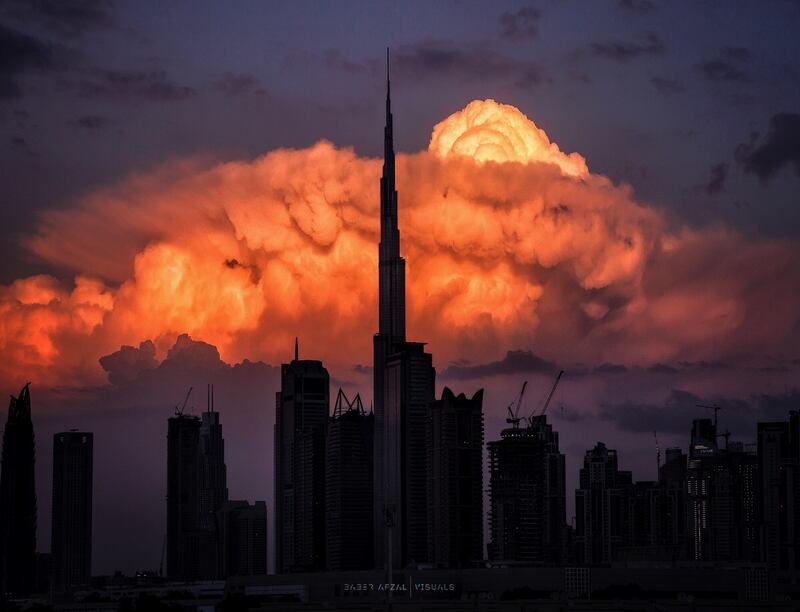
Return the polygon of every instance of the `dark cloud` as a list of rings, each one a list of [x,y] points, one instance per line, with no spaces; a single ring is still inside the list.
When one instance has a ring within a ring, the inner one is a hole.
[[[800,176],[800,113],[777,113],[771,118],[769,130],[763,141],[758,144],[756,135],[751,138],[750,142],[741,144],[736,148],[736,158],[743,165],[745,172],[756,174],[762,180],[766,181],[786,165],[794,165],[795,170]]]
[[[655,3],[651,0],[617,0],[617,6],[622,9],[633,12],[642,13],[648,13],[653,11],[657,8]]]
[[[114,27],[114,3],[110,0],[3,0],[3,14],[19,22],[40,25],[53,32],[70,36],[80,35],[89,30],[93,30]]]
[[[411,45],[401,46],[392,56],[393,69],[410,78],[421,80],[435,79],[440,80],[445,76],[451,76],[462,80],[473,81],[478,80],[507,81],[518,87],[528,87],[539,84],[547,80],[540,67],[536,64],[504,56],[488,45],[463,46],[441,41],[432,41]]]
[[[554,363],[543,359],[528,351],[518,350],[520,351],[508,351],[505,357],[501,360],[484,364],[468,365],[452,365],[446,368],[441,374],[442,378],[457,380],[464,380],[480,378],[498,375],[506,375],[524,373],[551,373],[558,370],[558,366]]]
[[[227,72],[222,75],[212,86],[215,90],[229,96],[235,96],[245,94],[263,95],[265,92],[260,82],[254,75],[245,73],[235,73]]]
[[[69,122],[72,125],[90,130],[99,130],[104,129],[112,125],[114,122],[107,117],[96,115],[84,115]]]
[[[153,369],[159,365],[155,357],[156,350],[152,341],[148,340],[141,343],[138,348],[126,345],[122,346],[118,351],[102,357],[99,360],[100,364],[107,373],[109,382],[115,385],[121,385],[135,380],[144,370]]]
[[[727,177],[729,166],[725,161],[711,166],[709,179],[707,183],[703,188],[708,195],[715,195],[725,191],[725,182]]]
[[[719,361],[708,361],[702,360],[700,361],[679,361],[678,365],[685,369],[709,371],[710,370],[729,370],[733,368],[732,364]]]
[[[143,70],[116,70],[94,69],[84,72],[84,77],[62,82],[63,88],[74,92],[81,97],[92,98],[114,98],[130,100],[134,99],[162,102],[181,100],[197,95],[196,89],[176,82],[163,69]]]
[[[747,62],[753,59],[753,52],[748,48],[740,46],[724,46],[721,51],[721,55],[727,60],[738,63]]]
[[[594,368],[593,372],[602,374],[603,373],[614,374],[619,373],[623,373],[628,372],[628,368],[626,366],[619,364],[608,363],[604,363]]]
[[[603,41],[595,42],[590,45],[590,51],[593,56],[603,58],[609,59],[613,61],[624,63],[636,58],[644,56],[660,55],[664,53],[666,48],[663,42],[657,34],[653,32],[648,32],[642,41],[638,42],[630,41]]]
[[[0,24],[0,98],[18,97],[22,92],[18,81],[26,72],[38,72],[48,69],[52,66],[52,57],[49,47],[35,38],[4,26]]]
[[[800,403],[800,391],[795,389],[782,394],[773,395],[765,394],[753,395],[745,399],[720,397],[704,398],[683,390],[673,389],[663,404],[654,404],[631,402],[626,402],[615,404],[604,404],[599,414],[600,419],[613,422],[619,429],[634,432],[643,432],[655,430],[666,433],[689,434],[692,420],[700,418],[713,418],[714,411],[697,405],[719,405],[720,409],[718,413],[719,433],[728,430],[737,437],[746,440],[754,440],[756,433],[756,422],[786,420],[789,410],[796,409]]]
[[[710,59],[697,64],[696,67],[703,76],[708,80],[714,82],[749,82],[749,75],[732,62],[724,59]]]
[[[658,374],[674,374],[680,371],[676,368],[662,363],[657,363],[648,367],[647,371]]]
[[[29,143],[26,139],[18,135],[16,135],[11,137],[9,141],[12,147],[19,152],[23,153],[31,157],[38,157],[37,153],[32,149]]]
[[[499,16],[500,33],[502,37],[512,40],[520,40],[531,39],[537,36],[538,29],[538,25],[541,15],[540,11],[532,7],[524,7],[515,12],[504,12]]]
[[[655,76],[650,79],[651,84],[653,85],[659,94],[666,96],[683,93],[686,91],[685,85],[681,82],[677,80],[658,76]]]

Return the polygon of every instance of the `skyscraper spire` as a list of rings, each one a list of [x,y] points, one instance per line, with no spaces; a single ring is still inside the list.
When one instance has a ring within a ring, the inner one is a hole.
[[[390,75],[389,52],[389,47],[387,47],[386,54],[386,60],[387,88],[386,108],[387,120],[387,125],[391,128],[391,122],[390,117],[391,113],[390,98]]]
[[[294,359],[296,362],[299,358],[299,352],[298,337],[295,337],[294,355]]]
[[[379,333],[388,337],[390,342],[405,341],[405,294],[404,261],[400,254],[400,237],[398,225],[397,194],[395,186],[395,156],[393,142],[393,119],[391,109],[389,65],[389,50],[387,47],[387,76],[386,109],[384,136],[384,159],[382,176],[380,181],[381,217],[381,238],[379,248]]]

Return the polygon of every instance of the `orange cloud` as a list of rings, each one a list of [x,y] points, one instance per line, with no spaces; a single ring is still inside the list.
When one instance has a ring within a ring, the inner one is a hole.
[[[728,229],[671,229],[660,213],[635,201],[631,189],[590,172],[580,154],[566,154],[516,108],[489,100],[474,102],[435,126],[428,151],[397,157],[402,250],[406,258],[410,338],[428,341],[439,367],[455,359],[483,361],[499,358],[510,348],[530,349],[558,360],[647,362],[709,358],[725,353],[779,350],[796,331],[800,291],[798,249],[791,244],[749,242]],[[250,162],[234,162],[208,167],[196,162],[174,164],[93,193],[75,208],[47,212],[28,247],[43,261],[76,274],[71,284],[45,275],[20,280],[0,289],[0,351],[12,357],[0,363],[0,381],[31,379],[62,385],[104,380],[98,357],[152,338],[161,357],[181,332],[216,345],[227,362],[251,358],[277,363],[289,357],[293,336],[301,336],[301,349],[339,368],[370,360],[371,335],[376,328],[377,256],[380,160],[367,159],[323,141],[303,150],[276,150]]]

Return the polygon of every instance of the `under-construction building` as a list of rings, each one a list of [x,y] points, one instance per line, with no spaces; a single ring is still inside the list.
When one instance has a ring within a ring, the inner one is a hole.
[[[558,565],[565,561],[566,547],[565,457],[559,450],[558,434],[547,421],[545,415],[533,417],[527,427],[514,426],[501,431],[501,439],[488,443],[490,480],[490,523],[491,541],[487,547],[490,560],[532,565]]]

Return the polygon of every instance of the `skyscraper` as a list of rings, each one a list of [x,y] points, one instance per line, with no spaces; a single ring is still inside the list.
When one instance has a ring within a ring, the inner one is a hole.
[[[208,385],[208,393],[207,410],[202,413],[199,434],[199,519],[198,523],[200,552],[200,573],[205,578],[215,578],[220,576],[220,552],[217,520],[217,512],[228,499],[227,474],[224,456],[224,442],[219,413],[214,410],[214,392],[213,385]]]
[[[800,418],[797,411],[791,411],[788,421],[757,423],[759,476],[761,540],[760,557],[771,569],[789,571],[800,569]]]
[[[424,351],[424,343],[405,341],[405,261],[400,255],[397,195],[395,184],[395,162],[387,52],[386,123],[384,133],[384,161],[380,187],[381,230],[379,249],[379,329],[374,338],[373,398],[375,419],[374,464],[374,488],[375,564],[380,567],[391,560],[392,567],[400,567],[412,562],[426,562],[428,553],[427,538],[427,498],[425,434],[428,404],[434,399],[435,371],[432,365],[432,356]]]
[[[708,419],[697,419],[693,424],[687,474],[687,491],[689,558],[696,561],[719,561],[754,560],[757,556],[757,536],[758,524],[756,495],[758,478],[757,454],[746,452],[740,443],[726,443],[725,449],[720,449],[716,442],[717,435],[716,423]]]
[[[456,395],[445,386],[441,399],[431,402],[429,409],[428,446],[428,529],[429,561],[439,567],[464,567],[477,566],[483,559],[483,414],[482,410],[483,390],[477,391],[471,399],[462,394]]]
[[[208,392],[208,406],[206,411],[202,413],[199,434],[200,473],[200,528],[214,530],[216,514],[228,497],[226,465],[224,459],[224,443],[222,427],[219,413],[214,410],[214,392],[213,385],[209,385]]]
[[[52,536],[52,588],[55,593],[65,592],[77,587],[88,585],[91,577],[92,523],[93,433],[73,431],[54,434],[53,459]]]
[[[618,471],[617,452],[607,448],[604,443],[598,442],[594,448],[586,452],[583,467],[580,471],[579,480],[579,488],[576,492],[576,528],[575,532],[576,558],[579,563],[597,565],[608,564],[614,559],[619,548],[631,544],[630,512],[633,487],[631,471]]]
[[[255,501],[252,505],[242,500],[231,500],[223,503],[217,514],[217,523],[219,527],[220,559],[220,576],[224,578],[240,576],[267,575],[267,514],[265,501]]]
[[[26,596],[31,593],[36,573],[36,543],[37,511],[35,485],[35,450],[34,433],[31,415],[31,404],[29,384],[25,384],[18,397],[11,397],[7,421],[3,435],[2,464],[0,471],[0,578],[2,582],[0,593],[7,593],[17,596]]]
[[[199,507],[200,488],[199,483],[199,440],[200,418],[180,413],[168,419],[167,488],[167,575],[172,580],[191,580],[200,578],[201,574],[200,560]]]
[[[489,442],[490,498],[491,509],[490,518],[491,540],[488,547],[489,558],[498,561],[509,561],[527,565],[556,565],[564,562],[566,553],[566,506],[565,457],[559,450],[559,436],[546,421],[546,415],[532,417],[527,428],[514,426],[501,431],[501,439]]]
[[[309,571],[325,569],[325,441],[329,408],[329,373],[318,360],[300,360],[297,340],[294,358],[290,363],[281,365],[281,390],[276,394],[275,455],[276,560],[278,573]]]
[[[372,569],[373,565],[373,454],[374,414],[365,412],[359,394],[350,402],[340,388],[333,413],[329,421],[326,445],[326,469],[325,520],[327,569],[334,570]]]

